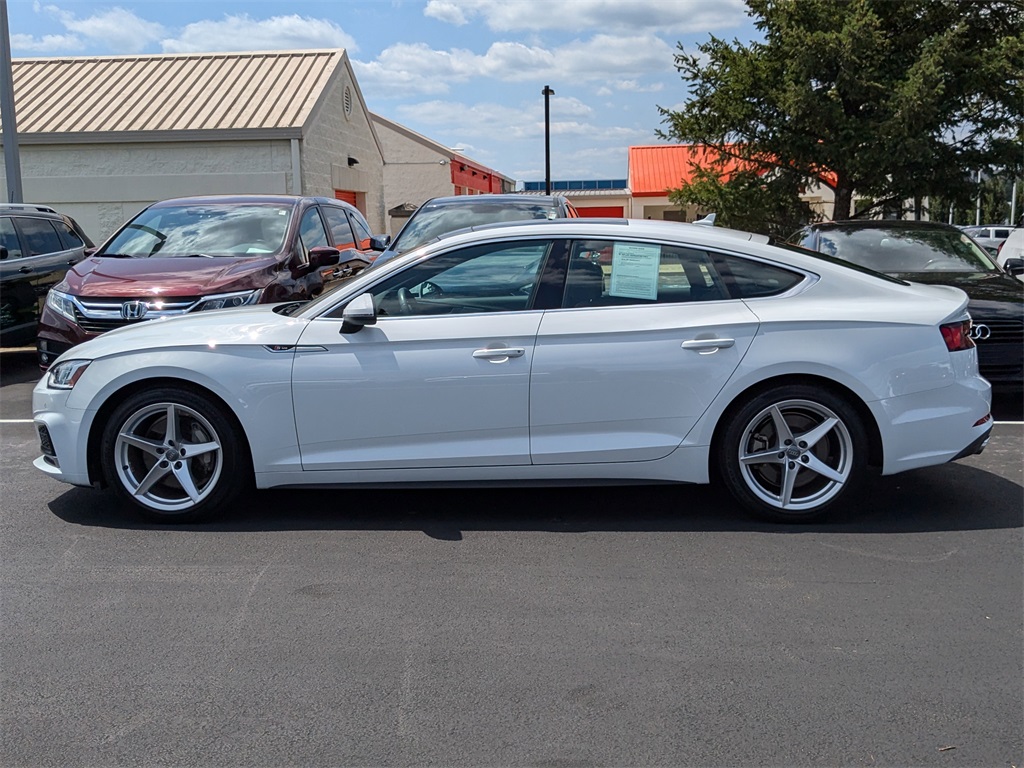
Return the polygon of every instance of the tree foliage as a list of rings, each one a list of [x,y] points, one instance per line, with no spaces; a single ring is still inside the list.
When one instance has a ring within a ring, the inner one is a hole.
[[[939,194],[966,201],[972,197],[977,170],[1019,176],[1024,165],[1024,97],[1021,79],[1023,11],[1018,0],[747,0],[748,9],[764,39],[749,44],[712,37],[689,54],[680,45],[675,64],[692,95],[679,111],[662,110],[665,139],[710,146],[727,157],[740,157],[774,176],[791,178],[787,188],[796,189],[817,176],[836,194],[835,219],[850,216],[854,191],[881,204]],[[747,184],[750,180],[736,177],[722,182],[723,186]]]

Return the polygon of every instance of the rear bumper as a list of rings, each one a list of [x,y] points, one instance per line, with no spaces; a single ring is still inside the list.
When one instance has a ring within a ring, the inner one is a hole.
[[[983,434],[979,436],[969,445],[951,460],[954,461],[970,456],[980,454],[987,445],[991,437],[992,427],[992,422],[988,421],[989,429]]]

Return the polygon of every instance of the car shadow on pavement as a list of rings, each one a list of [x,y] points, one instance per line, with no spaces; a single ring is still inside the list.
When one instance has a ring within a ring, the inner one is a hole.
[[[627,532],[756,531],[784,534],[811,532],[854,533],[899,533],[1017,528],[1024,526],[1024,489],[1016,483],[983,470],[955,463],[887,477],[870,476],[861,493],[833,509],[826,522],[796,525],[773,524],[752,519],[724,491],[714,487],[681,485],[521,488],[274,490],[250,492],[216,521],[204,524],[168,525],[147,523],[109,492],[75,488],[54,499],[48,507],[58,517],[70,524],[114,528],[232,532],[309,530],[418,531],[438,540],[459,541],[465,531]]]

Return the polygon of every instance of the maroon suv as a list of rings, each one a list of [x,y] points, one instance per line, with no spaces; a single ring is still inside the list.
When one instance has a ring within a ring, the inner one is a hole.
[[[382,248],[387,238],[373,238],[366,220],[356,208],[342,201],[313,197],[248,195],[182,198],[158,202],[142,211],[67,273],[63,281],[49,291],[39,325],[37,342],[40,366],[45,369],[65,350],[109,330],[152,319],[211,309],[312,298],[332,284],[355,274],[370,264],[373,243]]]

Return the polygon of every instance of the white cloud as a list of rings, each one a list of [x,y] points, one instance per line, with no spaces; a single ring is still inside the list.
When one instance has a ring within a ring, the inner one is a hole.
[[[423,43],[394,45],[386,49],[372,62],[353,62],[363,89],[386,97],[396,97],[410,94],[427,95],[448,93],[453,85],[479,77],[506,82],[552,81],[563,82],[621,81],[623,76],[664,75],[673,71],[673,51],[665,42],[653,35],[629,37],[598,35],[586,41],[575,40],[563,46],[549,49],[516,42],[495,42],[482,55],[463,49],[436,50]],[[645,86],[653,91],[658,86]]]
[[[18,51],[37,52],[50,55],[55,51],[81,50],[86,46],[80,37],[73,35],[46,35],[40,38],[27,34],[12,34],[10,39],[12,51]]]
[[[355,40],[340,27],[328,20],[310,18],[297,15],[278,16],[260,20],[254,19],[247,14],[229,15],[218,21],[206,20],[189,24],[183,28],[177,37],[162,40],[161,45],[165,53],[185,53],[215,51],[256,50],[279,50],[321,48],[345,48],[351,51],[358,50]]]
[[[82,18],[71,12],[54,5],[41,6],[37,3],[33,6],[37,12],[42,11],[52,16],[72,34],[68,36],[48,36],[52,42],[77,41],[76,50],[84,47],[86,43],[127,53],[138,53],[163,36],[164,28],[158,23],[146,21],[131,11],[116,7]]]
[[[740,26],[746,21],[746,10],[743,0],[692,0],[668,2],[664,0],[576,0],[557,2],[545,0],[430,0],[423,11],[425,15],[448,23],[463,25],[479,18],[492,30],[501,32],[531,30],[568,30],[575,33],[582,30],[625,31],[655,31],[676,33],[703,32]]]

